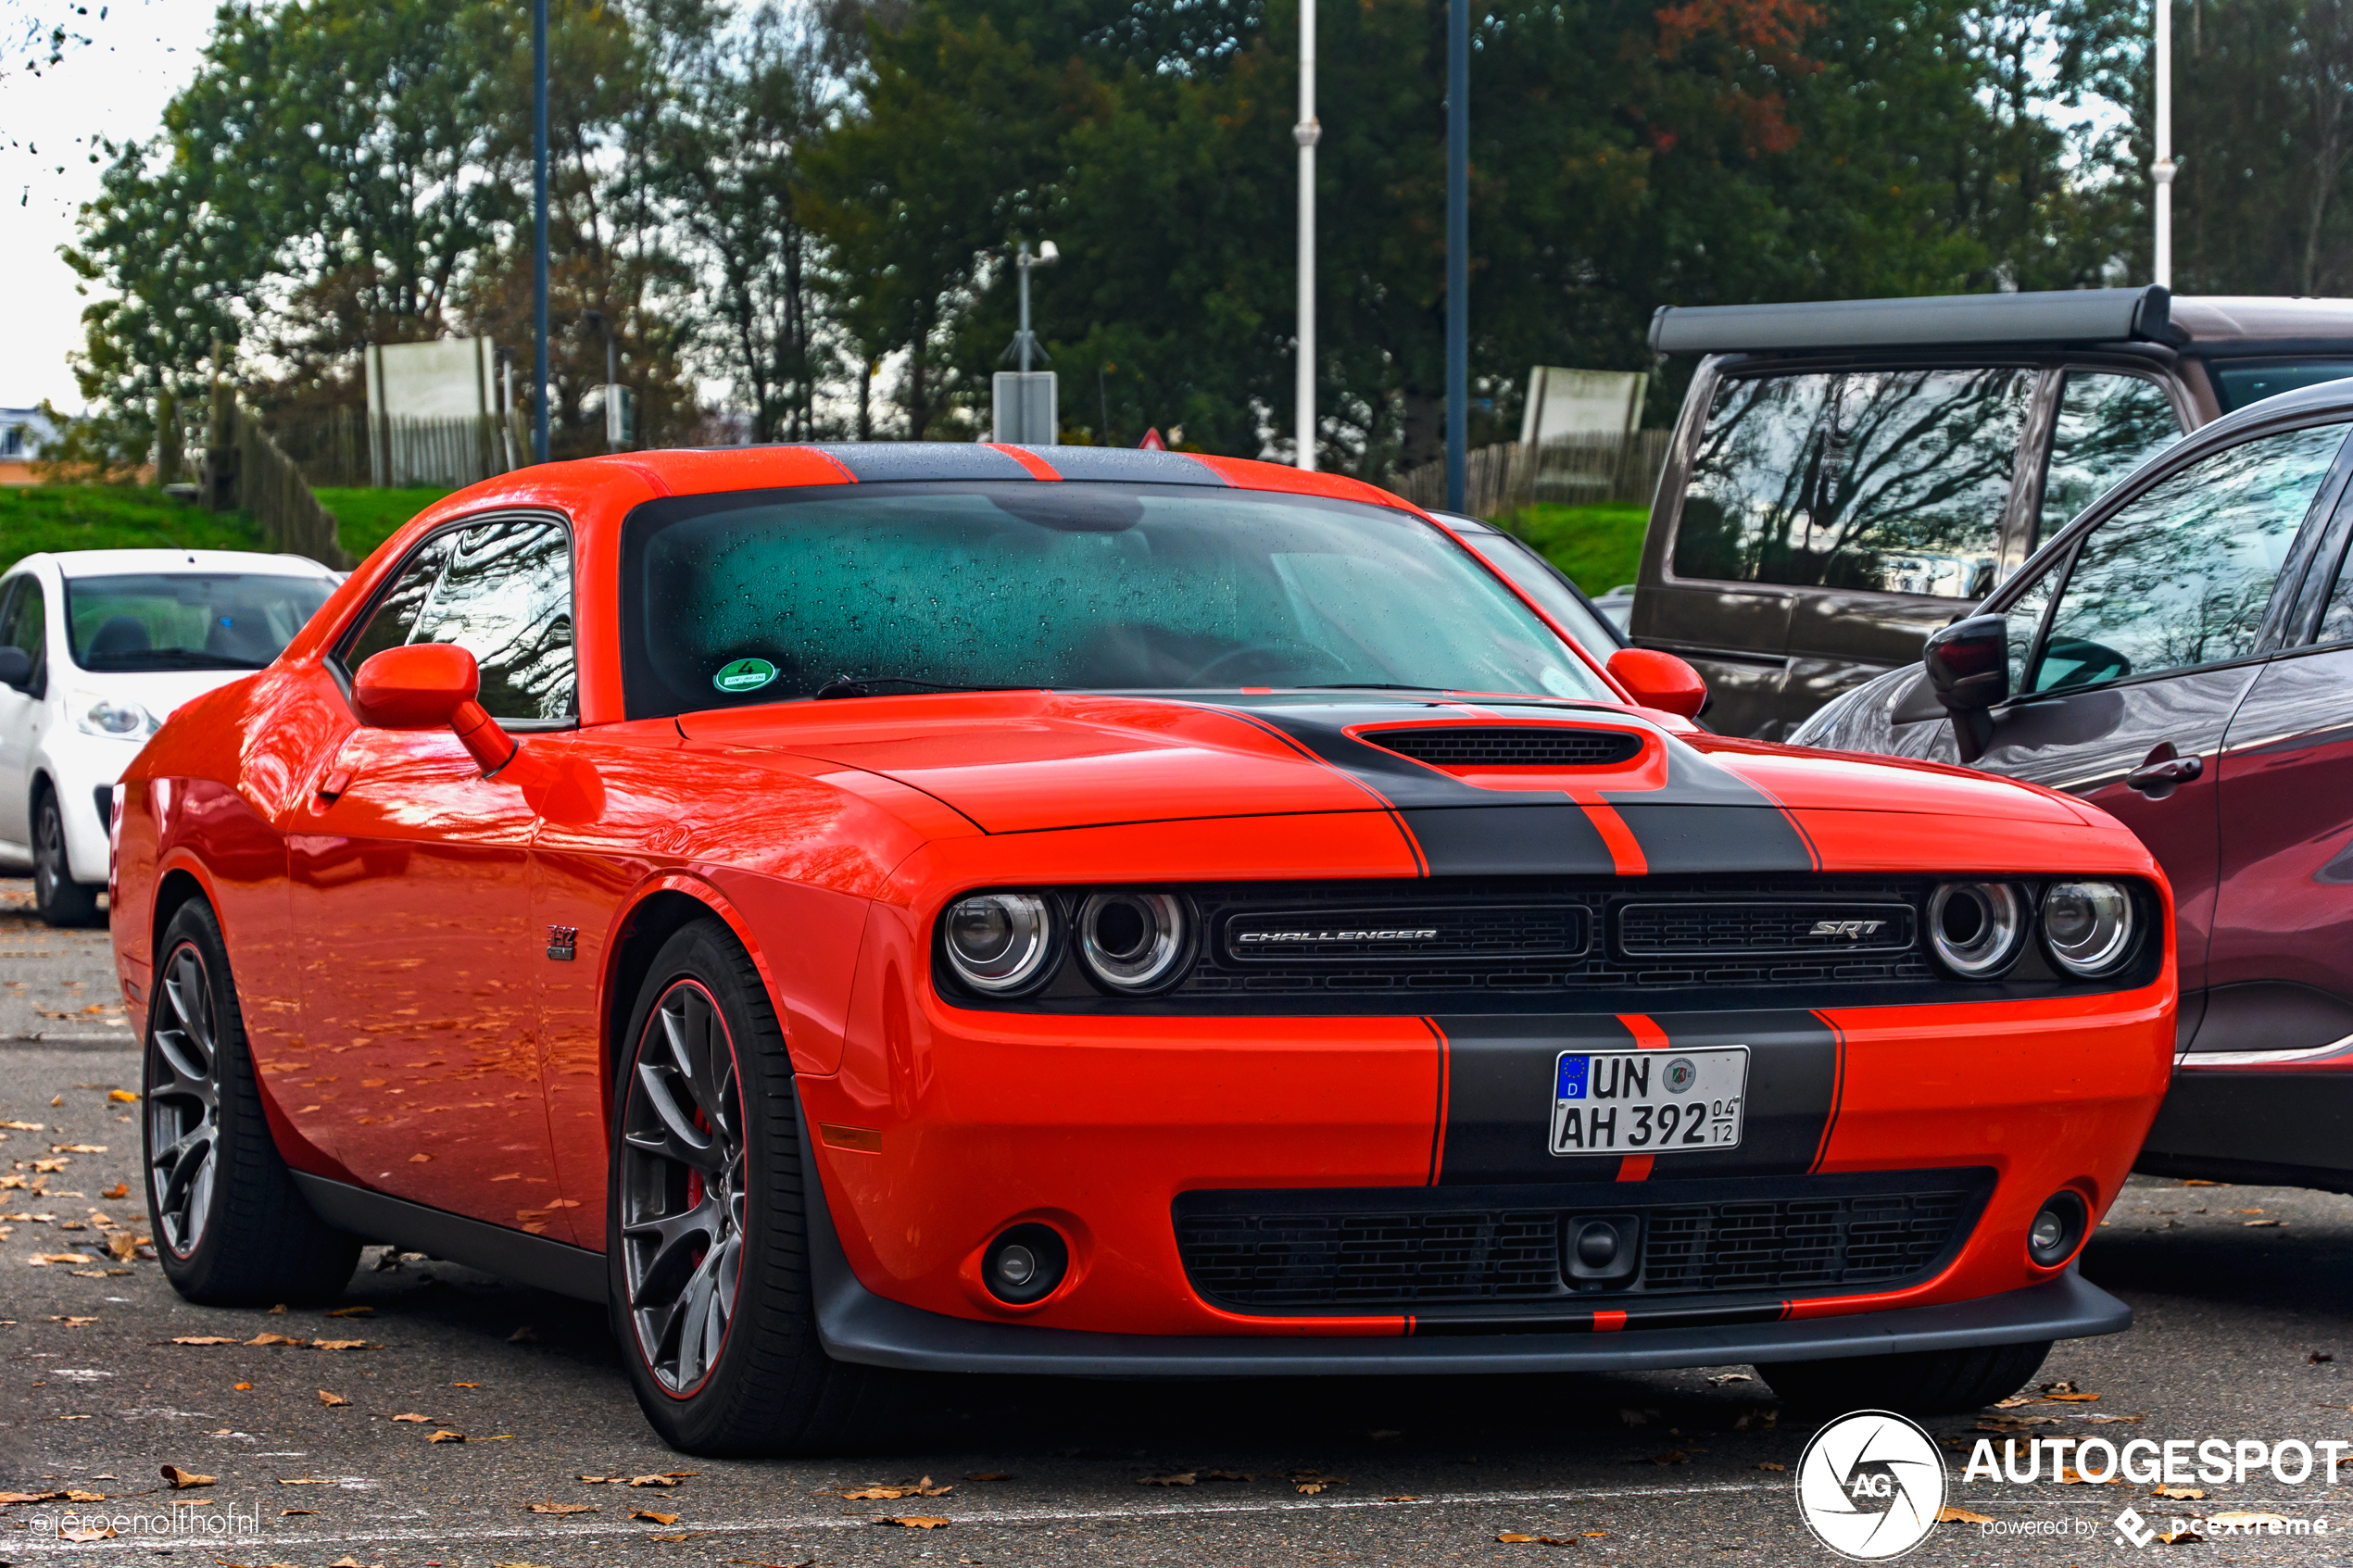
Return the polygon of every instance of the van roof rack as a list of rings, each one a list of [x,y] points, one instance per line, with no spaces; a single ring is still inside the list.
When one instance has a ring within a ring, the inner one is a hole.
[[[1684,354],[1951,344],[2149,342],[2180,345],[2190,336],[2171,320],[2171,291],[2159,285],[2144,287],[1775,304],[1658,307],[1652,320],[1648,342],[1655,353]]]

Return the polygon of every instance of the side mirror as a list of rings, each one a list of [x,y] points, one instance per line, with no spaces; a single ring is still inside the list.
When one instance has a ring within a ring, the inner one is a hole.
[[[1641,705],[1695,721],[1707,701],[1706,684],[1695,669],[1676,656],[1656,650],[1630,647],[1618,649],[1607,660],[1606,671]]]
[[[34,661],[24,649],[12,646],[0,646],[0,684],[21,690],[30,683]]]
[[[478,703],[479,675],[476,660],[467,649],[453,644],[419,644],[386,649],[366,659],[354,678],[354,701],[362,721],[371,727],[403,731],[450,728],[488,777],[513,759],[518,746]]]
[[[2007,632],[2006,616],[1988,613],[1961,620],[1931,634],[1926,643],[1923,664],[1935,696],[1951,716],[1960,761],[1974,764],[1990,746],[1994,726],[1990,709],[2008,697]]]

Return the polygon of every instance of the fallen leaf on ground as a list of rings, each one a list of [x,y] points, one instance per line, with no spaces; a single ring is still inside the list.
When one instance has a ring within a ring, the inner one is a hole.
[[[240,1382],[231,1385],[235,1391],[251,1391],[253,1385],[248,1382]]]
[[[1497,1535],[1495,1538],[1498,1542],[1516,1544],[1542,1544],[1554,1546],[1568,1546],[1576,1544],[1573,1539],[1511,1532]]]
[[[308,1343],[306,1339],[266,1332],[242,1343],[249,1347],[301,1347]]]
[[[0,1128],[26,1131],[41,1131],[45,1130],[43,1123],[16,1120],[0,1122]]]
[[[659,1534],[647,1536],[646,1539],[660,1542],[682,1542],[697,1538],[711,1534],[711,1532],[693,1532],[689,1531],[672,1534]]]
[[[113,1089],[108,1092],[109,1102],[129,1104],[137,1102],[140,1097],[136,1092],[120,1089]]]
[[[2313,1351],[2308,1354],[2308,1364],[2321,1364],[2334,1362],[2334,1353],[2322,1351]]]
[[[539,1337],[533,1328],[527,1324],[517,1328],[508,1338],[508,1343],[535,1343]]]
[[[2112,1474],[2095,1480],[2063,1463],[2059,1469],[2057,1478],[2059,1483],[2065,1485],[2090,1484],[2121,1484],[2121,1477]]]
[[[1757,1466],[1758,1470],[1775,1472],[1785,1472],[1787,1467],[1783,1464],[1772,1461],[1761,1461]]]
[[[322,1350],[336,1351],[371,1348],[371,1343],[362,1339],[319,1339],[311,1342],[311,1347]]]
[[[61,1527],[57,1531],[57,1539],[69,1542],[89,1542],[117,1537],[117,1531],[110,1526],[99,1527]]]
[[[107,1248],[110,1254],[119,1261],[128,1261],[133,1260],[142,1245],[152,1245],[151,1238],[119,1230],[107,1236]]]
[[[837,1494],[849,1500],[898,1500],[911,1496],[932,1497],[942,1496],[952,1490],[952,1486],[935,1486],[929,1476],[925,1475],[917,1482],[894,1486],[875,1484],[858,1490]]]
[[[159,1467],[159,1474],[175,1489],[209,1486],[217,1482],[216,1476],[185,1471],[175,1465],[166,1464]]]
[[[1420,1500],[1417,1495],[1404,1494],[1383,1497],[1380,1500],[1386,1502],[1407,1503]]]
[[[346,1406],[351,1402],[347,1398],[321,1389],[316,1392],[321,1404],[328,1407]]]
[[[372,1307],[363,1305],[335,1309],[323,1314],[330,1318],[346,1318],[359,1315],[371,1314],[373,1311]]]
[[[1723,1384],[1757,1381],[1754,1374],[1741,1372],[1734,1372],[1726,1374],[1710,1375],[1706,1380],[1712,1384]]]
[[[976,1473],[969,1474],[963,1479],[968,1482],[981,1483],[1008,1481],[1015,1478],[1012,1473]]]
[[[445,1429],[431,1434],[426,1441],[433,1444],[452,1443],[462,1443],[467,1440],[463,1434],[451,1430]]]
[[[107,1189],[100,1195],[109,1200],[120,1200],[129,1197],[129,1188],[127,1183],[118,1183],[114,1187]]]
[[[78,1252],[64,1252],[56,1254],[35,1255],[28,1260],[29,1266],[42,1267],[63,1263],[87,1263],[96,1261],[93,1256]]]
[[[571,1514],[597,1511],[597,1505],[547,1501],[539,1501],[527,1504],[527,1512],[537,1514]]]
[[[389,1420],[397,1423],[434,1424],[434,1418],[414,1412],[404,1412],[392,1415]]]
[[[95,1153],[107,1152],[107,1146],[102,1146],[83,1144],[71,1144],[68,1145],[53,1145],[51,1150],[52,1154],[62,1153]],[[2262,1212],[2259,1210],[2245,1212]]]
[[[68,1326],[83,1326],[99,1321],[95,1316],[51,1316],[46,1321],[64,1324]]]
[[[296,1508],[281,1509],[281,1517],[315,1515],[317,1511],[309,1509]]]
[[[2250,1228],[2284,1227],[2288,1222],[2270,1219],[2242,1221],[2244,1226]]]
[[[277,1484],[288,1486],[313,1486],[336,1484],[332,1478],[317,1477],[297,1477],[294,1478],[279,1478]]]
[[[2201,1543],[2205,1539],[2196,1522],[2193,1521],[2181,1529],[2158,1533],[2155,1538],[2160,1543],[2170,1545]]]
[[[2166,1485],[2161,1484],[2151,1488],[2151,1495],[2175,1500],[2203,1500],[2206,1494],[2201,1488]]]
[[[170,1343],[186,1346],[213,1346],[229,1345],[240,1343],[231,1336],[181,1336],[173,1338]]]
[[[952,1521],[945,1517],[930,1516],[900,1516],[876,1519],[875,1524],[925,1529],[933,1529],[949,1526]]]
[[[1198,1482],[1198,1474],[1193,1472],[1181,1472],[1163,1475],[1139,1477],[1136,1480],[1138,1485],[1163,1486],[1192,1486]]]
[[[2231,1184],[2205,1179],[2191,1178],[2184,1179],[2182,1185],[2186,1187],[2225,1187]]]
[[[64,1494],[57,1489],[35,1493],[0,1491],[0,1507],[57,1499]]]
[[[2289,1522],[2284,1516],[2265,1512],[2228,1511],[2207,1515],[2205,1523],[2208,1526],[2221,1526],[2246,1530],[2268,1531],[2286,1529]]]
[[[662,1525],[669,1525],[677,1522],[679,1515],[641,1509],[632,1511],[629,1516],[632,1520],[641,1520]]]
[[[1988,1524],[1993,1522],[1991,1518],[1957,1506],[1945,1505],[1939,1509],[1936,1518],[1937,1523]]]
[[[671,1472],[631,1476],[627,1484],[632,1486],[673,1487],[682,1481],[698,1474],[693,1472]]]
[[[2036,1395],[2019,1393],[2005,1398],[1994,1402],[1993,1408],[2005,1410],[2016,1408],[2035,1402]]]

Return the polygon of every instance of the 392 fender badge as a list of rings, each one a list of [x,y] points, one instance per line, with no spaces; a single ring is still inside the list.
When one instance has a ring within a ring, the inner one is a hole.
[[[547,929],[547,943],[546,955],[548,960],[559,961],[573,961],[576,955],[577,929],[551,924]]]

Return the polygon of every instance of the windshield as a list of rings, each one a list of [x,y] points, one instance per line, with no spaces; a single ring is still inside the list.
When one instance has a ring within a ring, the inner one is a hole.
[[[332,592],[333,584],[321,577],[188,572],[89,576],[69,579],[65,591],[72,659],[77,666],[90,671],[144,671],[259,669],[272,661]]]
[[[1503,533],[1457,529],[1466,544],[1506,576],[1591,652],[1604,659],[1624,642],[1526,543]]]
[[[634,510],[623,535],[623,681],[630,718],[811,696],[847,675],[872,692],[1031,687],[1138,690],[1391,686],[1615,700],[1601,680],[1501,582],[1425,521],[1389,508],[1237,489],[1013,482],[848,486],[656,500]]]

